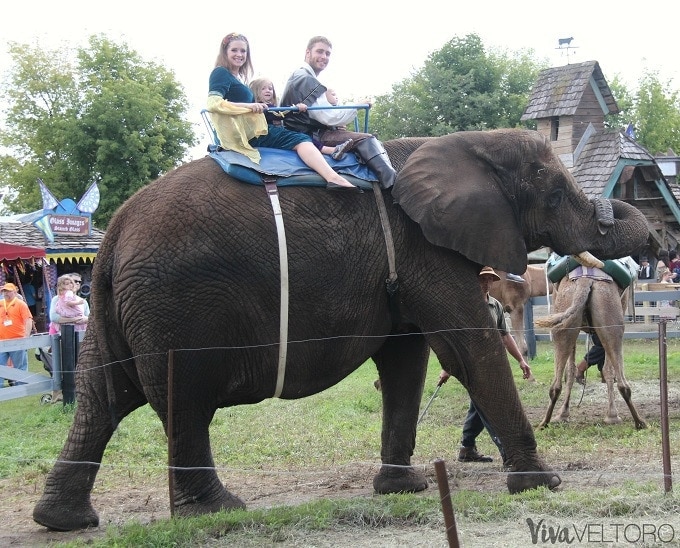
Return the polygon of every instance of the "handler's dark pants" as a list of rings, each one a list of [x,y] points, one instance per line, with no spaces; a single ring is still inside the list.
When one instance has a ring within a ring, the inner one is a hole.
[[[471,448],[475,446],[477,437],[485,427],[489,433],[492,440],[497,446],[504,462],[506,460],[506,456],[499,439],[492,428],[477,409],[471,400],[467,416],[463,425],[461,445],[464,447]]]

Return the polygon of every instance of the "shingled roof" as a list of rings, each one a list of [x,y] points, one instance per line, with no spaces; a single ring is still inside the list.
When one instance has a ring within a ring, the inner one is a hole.
[[[604,104],[602,105],[604,114],[618,114],[619,109],[597,61],[586,61],[586,62],[551,68],[543,70],[539,75],[538,79],[532,90],[532,95],[521,119],[524,120],[574,115],[580,103],[587,86],[591,84],[591,78]]]
[[[37,247],[45,250],[47,259],[56,262],[67,260],[74,262],[92,262],[104,236],[104,231],[92,227],[90,235],[78,235],[56,234],[54,242],[47,242],[41,230],[29,223],[22,222],[11,218],[2,218],[0,222],[0,242]]]
[[[621,160],[630,160],[641,165],[647,165],[656,170],[658,179],[663,177],[653,157],[645,148],[619,130],[605,130],[587,135],[587,140],[579,151],[571,171],[580,186],[589,198],[593,198],[602,196]]]

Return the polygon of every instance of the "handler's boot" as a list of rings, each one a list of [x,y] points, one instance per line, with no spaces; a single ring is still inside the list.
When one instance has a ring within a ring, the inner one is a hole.
[[[585,373],[588,368],[588,365],[585,359],[577,364],[576,371],[576,375],[574,380],[579,384],[585,386]]]
[[[462,446],[459,452],[458,461],[463,462],[484,462],[486,463],[493,462],[493,458],[489,456],[484,455],[478,452],[476,446],[470,447],[466,447]]]
[[[393,185],[396,178],[396,173],[382,144],[376,137],[372,136],[362,140],[355,144],[354,149],[364,163],[377,175],[381,188],[385,189],[389,188]]]

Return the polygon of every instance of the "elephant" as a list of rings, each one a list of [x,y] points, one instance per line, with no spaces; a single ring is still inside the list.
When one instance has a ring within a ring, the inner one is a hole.
[[[517,344],[520,351],[524,357],[528,358],[528,347],[525,334],[524,311],[527,302],[531,297],[548,296],[552,290],[552,283],[547,279],[545,267],[536,265],[529,265],[526,271],[520,276],[524,279],[524,283],[517,283],[506,278],[507,273],[499,270],[497,272],[501,279],[498,283],[492,284],[489,291],[490,295],[502,303],[505,311],[509,313],[511,324],[511,333]]]
[[[604,424],[616,424],[621,422],[615,403],[614,381],[627,405],[633,418],[636,429],[644,429],[647,425],[639,415],[632,401],[631,388],[625,377],[623,354],[624,315],[629,299],[630,287],[623,288],[613,280],[599,279],[583,276],[571,278],[566,276],[554,286],[554,313],[549,316],[537,319],[534,324],[540,327],[550,327],[555,349],[555,366],[554,377],[549,391],[550,401],[545,415],[538,427],[543,428],[549,424],[557,401],[561,393],[563,377],[566,383],[563,405],[554,420],[566,420],[569,416],[569,403],[576,372],[575,357],[576,342],[580,330],[597,333],[605,352],[605,362],[602,371],[603,382],[607,384],[608,404]]]
[[[34,521],[53,530],[73,530],[99,524],[89,497],[105,448],[118,423],[135,409],[149,402],[167,430],[171,421],[175,516],[189,516],[246,506],[242,499],[226,489],[215,473],[208,428],[217,408],[256,403],[271,397],[294,399],[315,394],[341,381],[370,358],[375,363],[382,386],[381,466],[372,482],[376,494],[423,491],[427,486],[425,474],[412,466],[417,424],[430,349],[436,354],[443,368],[458,379],[497,433],[513,466],[505,481],[511,494],[540,486],[557,487],[562,480],[540,458],[532,427],[523,410],[505,351],[478,286],[477,276],[483,264],[518,273],[526,270],[527,250],[548,246],[564,254],[590,251],[604,257],[624,255],[646,243],[648,230],[644,215],[623,201],[610,200],[608,214],[585,196],[554,152],[548,140],[535,131],[516,129],[462,132],[433,138],[397,139],[383,143],[399,176],[391,189],[355,194],[329,193],[323,188],[283,186],[278,189],[279,212],[275,216],[265,188],[232,180],[210,156],[180,166],[137,192],[115,212],[99,249],[92,276],[91,315],[79,355],[74,419],[61,454],[46,478],[44,491],[33,511]],[[279,220],[285,225],[287,271],[283,279],[276,226]],[[168,418],[168,355],[173,355],[173,415]],[[386,284],[392,254],[399,289],[388,295]],[[389,231],[382,230],[377,198],[386,200]],[[288,313],[284,315],[282,285],[285,280]]]

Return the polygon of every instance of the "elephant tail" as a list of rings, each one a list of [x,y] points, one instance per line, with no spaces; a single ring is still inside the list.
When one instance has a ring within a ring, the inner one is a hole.
[[[574,317],[578,317],[578,326],[582,325],[581,319],[589,297],[593,281],[591,278],[581,277],[574,281],[574,289],[570,305],[566,310],[544,317],[536,319],[534,323],[538,327],[551,328],[560,326],[566,323],[575,323],[571,321]]]

